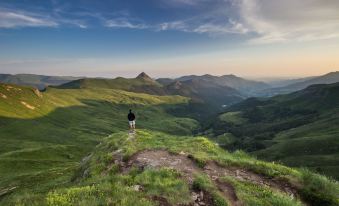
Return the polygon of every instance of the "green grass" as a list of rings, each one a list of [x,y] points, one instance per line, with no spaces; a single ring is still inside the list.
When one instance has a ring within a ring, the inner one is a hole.
[[[215,145],[214,143],[203,137],[178,136],[170,135],[160,132],[143,130],[137,132],[137,138],[133,141],[124,141],[128,138],[126,133],[117,133],[110,136],[104,140],[105,143],[100,145],[97,149],[98,153],[93,158],[92,167],[96,168],[93,174],[95,176],[102,173],[112,161],[110,154],[113,150],[121,149],[125,159],[140,151],[148,149],[165,149],[173,153],[179,153],[182,151],[190,155],[198,164],[213,160],[224,166],[234,166],[250,170],[268,177],[282,179],[289,181],[293,184],[302,185],[300,189],[302,192],[303,197],[310,199],[315,198],[320,202],[326,202],[329,198],[331,204],[334,205],[338,203],[338,183],[323,176],[316,175],[306,170],[301,170],[289,168],[278,164],[270,163],[258,160],[243,153],[238,151],[233,153],[228,152]],[[272,197],[267,198],[272,202],[281,200],[283,206],[289,203],[285,195],[272,193]],[[264,195],[271,192],[259,188],[258,195]],[[99,161],[101,166],[97,165]],[[208,183],[205,187],[208,188]],[[251,186],[248,186],[250,191]]]
[[[1,175],[0,184],[0,190],[12,187],[17,187],[13,195],[3,197],[4,202],[10,201],[16,194],[20,196],[28,191],[33,191],[38,194],[43,193],[58,185],[62,186],[68,183],[82,158],[94,149],[103,137],[115,132],[128,130],[126,114],[130,108],[134,109],[137,116],[137,128],[149,128],[170,133],[191,134],[192,130],[197,128],[198,123],[193,119],[174,117],[166,112],[167,108],[176,105],[180,106],[187,104],[188,99],[177,96],[155,96],[108,89],[70,89],[66,90],[50,88],[39,97],[35,90],[27,87],[0,84],[0,93],[7,96],[0,101],[0,171]],[[35,108],[31,110],[21,103],[23,101]]]
[[[134,169],[127,173],[120,173],[118,167],[115,163],[111,152],[121,149],[124,161],[139,151],[150,149],[166,150],[172,153],[186,152],[201,168],[209,161],[216,161],[219,165],[243,168],[270,178],[276,178],[300,185],[300,193],[305,199],[324,205],[338,205],[338,182],[308,171],[291,168],[281,165],[258,160],[241,151],[229,152],[221,148],[204,136],[193,137],[191,132],[198,128],[198,121],[185,117],[176,117],[167,112],[172,109],[186,107],[190,99],[178,96],[156,96],[111,89],[62,89],[50,88],[41,95],[31,88],[0,84],[0,162],[0,190],[16,186],[13,193],[6,195],[0,199],[0,205],[103,205],[107,204],[128,206],[137,205],[157,205],[153,198],[158,197],[164,198],[172,204],[187,204],[190,200],[190,187],[178,172],[167,168],[142,170]],[[232,182],[238,189],[243,202],[256,202],[262,199],[269,203],[286,203],[286,196],[240,182]],[[194,180],[194,187],[211,191],[215,205],[227,205],[226,201],[207,177],[199,173]],[[131,107],[137,115],[137,133],[134,141],[128,141],[126,114]],[[220,142],[233,141],[233,137],[227,132],[220,136]],[[135,191],[135,185],[142,185],[142,191]],[[250,198],[253,190],[257,196]]]
[[[213,199],[213,202],[215,206],[226,206],[230,205],[222,196],[220,192],[207,176],[202,174],[198,174],[200,175],[196,175],[192,186],[194,190],[201,190],[206,192],[206,191],[210,193]]]
[[[269,206],[273,205],[278,206],[301,206],[302,204],[301,202],[294,199],[292,199],[284,194],[274,191],[268,187],[242,181],[240,181],[230,177],[226,177],[222,179],[224,180],[223,181],[230,183],[235,189],[239,199],[241,199],[245,204],[246,205],[251,206],[255,206],[259,205],[264,206]]]
[[[190,201],[190,194],[188,185],[180,178],[180,174],[174,170],[166,169],[156,170],[152,170],[148,169],[135,177],[135,182],[139,185],[143,185],[146,195],[151,196],[155,196],[162,197],[166,198],[169,202],[174,205],[179,204],[188,204]]]

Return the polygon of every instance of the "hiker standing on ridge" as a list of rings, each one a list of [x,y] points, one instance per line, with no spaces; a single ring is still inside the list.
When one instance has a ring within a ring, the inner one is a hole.
[[[128,118],[130,130],[135,130],[135,117],[134,112],[133,114],[131,108],[129,111],[128,117],[127,115]]]

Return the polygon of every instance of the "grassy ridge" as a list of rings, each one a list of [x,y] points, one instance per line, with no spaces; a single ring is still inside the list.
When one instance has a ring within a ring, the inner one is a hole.
[[[150,128],[161,131],[188,134],[197,126],[197,122],[191,119],[177,118],[166,113],[166,108],[171,107],[185,105],[188,100],[182,97],[174,96],[155,96],[108,89],[86,89],[66,90],[49,88],[46,92],[40,93],[32,88],[1,84],[0,89],[1,96],[0,107],[0,155],[0,172],[2,177],[0,181],[0,190],[16,186],[19,193],[27,191],[44,192],[49,188],[67,183],[82,157],[89,153],[102,137],[112,133],[127,129],[126,116],[129,108],[135,109],[137,117],[137,126]]]
[[[259,161],[241,152],[229,153],[214,144],[204,137],[197,137],[169,135],[164,133],[146,130],[138,130],[135,140],[128,141],[129,136],[124,132],[116,133],[105,138],[90,157],[88,161],[83,163],[77,176],[81,180],[68,187],[50,191],[46,197],[47,205],[71,205],[84,199],[88,200],[82,205],[100,205],[108,202],[112,204],[125,206],[134,205],[158,205],[148,197],[155,195],[168,199],[171,204],[187,204],[190,198],[189,191],[189,186],[185,183],[177,172],[171,169],[163,168],[159,170],[150,168],[143,170],[134,169],[127,173],[121,173],[115,163],[113,153],[120,150],[126,160],[141,150],[167,150],[174,154],[178,154],[184,152],[196,160],[198,164],[204,164],[208,161],[216,161],[220,165],[246,168],[260,174],[274,178],[280,178],[301,185],[299,191],[303,198],[309,201],[315,201],[316,205],[338,205],[338,197],[339,187],[337,183],[326,178],[303,170],[292,169],[281,165]],[[274,190],[261,186],[252,184],[225,176],[222,180],[234,186],[241,201],[247,205],[301,205],[300,201]],[[228,201],[221,197],[220,192],[205,174],[196,174],[192,187],[196,189],[203,189],[212,193],[213,205],[229,205]],[[141,185],[144,190],[138,191],[133,189],[135,185]],[[85,192],[89,189],[93,192]],[[83,176],[85,170],[87,175]]]

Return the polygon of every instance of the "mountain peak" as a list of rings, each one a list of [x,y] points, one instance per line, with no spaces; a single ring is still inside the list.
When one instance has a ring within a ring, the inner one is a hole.
[[[138,79],[151,80],[153,81],[153,79],[144,72],[140,73],[136,78]]]

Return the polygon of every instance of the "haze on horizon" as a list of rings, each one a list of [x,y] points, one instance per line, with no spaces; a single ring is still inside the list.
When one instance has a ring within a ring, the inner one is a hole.
[[[29,73],[51,75],[63,75],[101,77],[123,76],[132,77],[143,71],[155,77],[174,77],[190,74],[211,74],[215,75],[232,74],[244,77],[292,77],[313,76],[339,70],[339,1],[335,0],[287,0],[283,1],[275,0],[149,0],[145,1],[117,0],[88,1],[84,0],[38,0],[33,3],[23,0],[14,1],[4,0],[0,2],[0,73]]]

